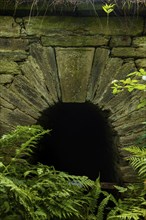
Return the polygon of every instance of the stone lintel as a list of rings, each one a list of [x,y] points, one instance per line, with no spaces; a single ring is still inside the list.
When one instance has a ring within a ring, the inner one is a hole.
[[[76,46],[80,46],[78,47],[87,46],[107,46],[109,41],[110,37],[101,36],[97,35],[92,36],[80,35],[75,35],[71,36],[66,34],[66,33],[59,34],[55,33],[56,34],[49,34],[49,36],[47,36],[41,37],[41,41],[43,46],[62,46],[60,47],[69,46],[67,47]]]
[[[88,82],[92,65],[94,53],[94,49],[92,48],[56,48],[56,54],[58,69],[61,88],[62,94],[62,101],[65,102],[85,102],[86,98]]]
[[[135,36],[139,35],[143,33],[144,19],[139,17],[140,18],[134,17],[126,17],[126,19],[123,19],[123,17],[110,17],[108,26],[107,23],[107,17],[73,17],[61,16],[63,17],[57,16],[49,16],[43,17],[39,16],[41,17],[31,17],[31,19],[27,18],[28,17],[24,18],[26,29],[26,31],[27,35],[40,36],[60,35],[62,39],[64,35],[65,36],[82,36],[80,35],[89,36],[104,35],[104,36],[108,35],[113,36],[111,35],[128,36],[126,35]]]

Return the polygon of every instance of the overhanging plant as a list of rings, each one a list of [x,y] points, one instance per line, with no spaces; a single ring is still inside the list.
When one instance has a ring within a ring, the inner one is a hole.
[[[118,201],[117,205],[108,213],[107,219],[110,220],[145,220],[146,218],[146,148],[145,144],[146,138],[146,134],[144,133],[141,138],[139,136],[138,145],[136,146],[131,146],[124,148],[124,150],[130,153],[127,159],[132,167],[137,171],[137,174],[139,178],[139,182],[136,184],[130,184],[124,187],[119,186],[115,186],[115,188],[123,195],[123,199],[122,196]],[[146,81],[146,71],[143,69],[138,70],[140,71],[133,72],[127,75],[127,78],[123,80],[114,80],[112,83],[113,94],[117,95],[119,93],[125,90],[128,90],[128,92],[132,92],[135,90],[141,91],[145,92],[146,88],[145,79]],[[146,99],[144,98],[143,97],[140,101],[139,105],[137,107],[138,109],[145,108],[146,106]],[[134,76],[134,79],[130,78]],[[145,122],[142,123],[145,124]]]

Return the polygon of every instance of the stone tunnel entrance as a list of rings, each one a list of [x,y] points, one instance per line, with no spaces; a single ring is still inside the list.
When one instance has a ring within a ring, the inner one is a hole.
[[[115,171],[115,167],[116,155],[114,143],[115,141],[115,135],[108,123],[108,112],[102,112],[94,105],[90,103],[58,103],[44,112],[42,116],[37,122],[46,129],[52,129],[49,135],[46,135],[39,144],[35,155],[36,161],[45,164],[54,166],[56,170],[64,171],[70,174],[75,175],[85,175],[94,180],[100,175],[101,181],[106,182],[115,182],[117,175]]]

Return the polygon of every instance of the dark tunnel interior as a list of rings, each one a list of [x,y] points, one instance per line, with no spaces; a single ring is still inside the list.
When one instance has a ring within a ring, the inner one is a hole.
[[[38,120],[38,124],[39,124],[46,129],[51,129],[51,132],[43,137],[39,143],[34,157],[36,161],[50,166],[54,166],[56,170],[63,171],[73,175],[87,176],[94,181],[100,174],[100,180],[104,182],[115,182],[114,159],[115,153],[113,149],[114,137],[115,135],[110,127],[108,123],[108,113],[100,110],[94,105],[90,103],[59,103],[43,112],[42,117]]]

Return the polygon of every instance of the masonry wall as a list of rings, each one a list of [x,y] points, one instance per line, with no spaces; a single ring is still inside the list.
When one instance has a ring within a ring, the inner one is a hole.
[[[59,102],[78,103],[90,102],[97,106],[103,111],[108,110],[110,113],[109,121],[119,137],[119,142],[116,146],[120,156],[119,167],[122,177],[125,182],[134,181],[134,175],[123,158],[126,156],[123,147],[128,146],[133,143],[144,130],[144,126],[142,123],[145,119],[145,109],[138,110],[137,105],[140,98],[144,96],[144,92],[134,92],[131,94],[124,92],[115,97],[112,93],[111,85],[112,79],[123,79],[129,73],[142,68],[146,69],[146,19],[143,17],[111,17],[108,24],[106,17],[57,17],[53,16],[39,17],[29,17],[17,18],[0,16],[0,96],[1,102],[0,135],[4,134],[19,125],[27,125],[36,124],[43,111]]]

